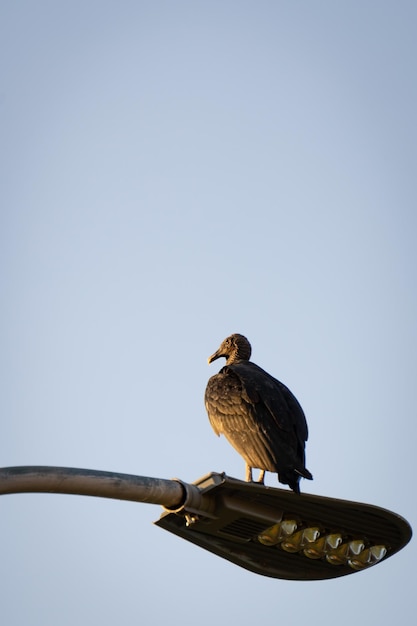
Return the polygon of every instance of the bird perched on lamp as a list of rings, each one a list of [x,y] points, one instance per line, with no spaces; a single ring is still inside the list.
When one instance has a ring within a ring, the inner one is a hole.
[[[287,387],[250,360],[251,346],[245,336],[236,333],[229,336],[221,344],[219,348],[208,360],[209,364],[221,357],[226,358],[226,364],[218,373],[209,379],[205,393],[205,404],[211,425],[217,435],[223,434],[245,461],[246,465],[246,481],[253,481],[252,469],[256,468],[261,470],[258,482],[264,483],[265,471],[276,472],[281,483],[288,484],[294,492],[300,493],[299,482],[301,477],[312,480],[313,476],[305,466],[305,443],[308,437],[308,430],[305,415],[298,401]]]

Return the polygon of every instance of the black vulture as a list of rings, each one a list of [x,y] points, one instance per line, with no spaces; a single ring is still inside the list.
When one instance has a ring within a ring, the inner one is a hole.
[[[259,482],[263,483],[265,471],[276,472],[281,483],[286,484],[296,493],[300,493],[299,482],[301,477],[312,479],[312,474],[305,468],[305,443],[308,437],[308,430],[305,415],[298,401],[286,386],[249,360],[251,355],[251,344],[242,334],[232,334],[223,341],[218,349],[208,360],[209,364],[221,357],[226,357],[226,364],[218,373],[209,379],[205,393],[205,404],[211,425],[217,435],[224,434],[227,439],[246,462],[246,481],[252,481],[252,468],[261,469]]]

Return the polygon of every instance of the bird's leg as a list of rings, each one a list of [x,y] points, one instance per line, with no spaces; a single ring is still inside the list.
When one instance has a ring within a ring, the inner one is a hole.
[[[261,470],[259,475],[258,482],[258,483],[263,484],[264,484],[265,472],[265,470]]]
[[[245,478],[246,482],[253,482],[252,469],[247,463],[246,466],[246,476]]]

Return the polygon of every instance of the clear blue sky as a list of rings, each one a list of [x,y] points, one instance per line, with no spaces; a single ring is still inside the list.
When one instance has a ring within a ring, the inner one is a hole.
[[[244,461],[211,430],[202,401],[207,380],[220,366],[205,361],[231,331],[246,334],[253,345],[253,360],[287,384],[301,401],[311,430],[306,459],[315,481],[301,483],[305,492],[371,503],[396,511],[415,524],[416,352],[416,217],[417,5],[411,1],[101,1],[3,0],[0,5],[0,144],[1,416],[0,466],[41,464],[89,468],[192,481],[213,470],[244,478]],[[372,570],[330,582],[298,583],[268,579],[249,573],[151,525],[161,512],[157,506],[67,496],[19,495],[1,497],[1,622],[7,626],[181,624],[277,625],[370,623],[389,626],[414,611],[415,543]]]

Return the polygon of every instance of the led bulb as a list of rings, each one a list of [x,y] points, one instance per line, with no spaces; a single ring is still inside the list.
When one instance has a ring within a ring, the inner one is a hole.
[[[270,546],[276,545],[282,541],[289,536],[293,534],[297,527],[297,524],[295,520],[283,520],[283,521],[268,528],[264,531],[258,535],[258,541],[264,545]]]
[[[349,559],[348,562],[349,566],[356,570],[360,570],[373,565],[380,561],[386,555],[387,549],[382,545],[376,545],[364,550],[358,555]]]
[[[299,531],[295,533],[283,541],[282,540],[281,546],[283,550],[290,553],[294,552],[298,552],[302,550],[306,545],[314,542],[319,538],[320,532],[318,528],[314,527],[310,527]]]
[[[350,557],[354,557],[360,554],[363,550],[365,546],[364,542],[361,540],[354,540],[349,542],[342,544],[334,550],[332,550],[326,554],[326,559],[330,564],[335,565],[342,565],[347,563]]]
[[[387,553],[387,548],[383,545],[375,545],[370,548],[371,558],[370,560],[372,565],[378,562],[384,558]]]
[[[328,552],[336,549],[342,542],[342,535],[335,533],[333,533],[328,535],[321,537],[312,543],[307,545],[304,549],[303,553],[307,557],[311,559],[317,559],[321,558]]]

